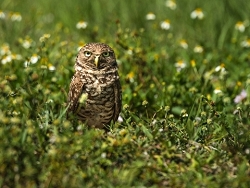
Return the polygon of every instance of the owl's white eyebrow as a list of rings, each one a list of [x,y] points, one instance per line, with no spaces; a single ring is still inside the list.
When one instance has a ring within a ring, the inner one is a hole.
[[[112,51],[103,51],[105,52],[95,53],[91,53],[95,55],[100,55],[106,52],[113,53]]]

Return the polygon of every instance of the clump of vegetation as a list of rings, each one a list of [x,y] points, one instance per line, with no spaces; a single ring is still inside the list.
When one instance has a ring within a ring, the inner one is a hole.
[[[34,2],[29,0],[12,2],[4,0],[1,3],[0,18],[0,132],[1,137],[0,148],[0,187],[249,187],[250,183],[250,112],[250,38],[249,15],[250,4],[243,0],[215,1],[201,2],[197,0],[190,2],[167,0],[157,0],[153,3],[148,0],[142,2],[132,1],[79,1],[58,3],[49,1]],[[104,42],[113,47],[117,55],[123,93],[123,108],[119,121],[111,125],[109,133],[98,129],[90,129],[82,123],[74,124],[66,119],[66,101],[70,80],[73,74],[73,66],[78,49],[88,42]]]

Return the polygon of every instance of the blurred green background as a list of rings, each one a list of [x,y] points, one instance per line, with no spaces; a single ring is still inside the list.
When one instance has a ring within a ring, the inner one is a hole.
[[[22,24],[15,26],[2,25],[1,40],[6,39],[13,43],[17,37],[28,35],[33,37],[39,37],[43,34],[49,32],[57,27],[58,23],[62,25],[63,29],[68,29],[68,37],[73,37],[74,40],[78,40],[83,39],[87,41],[99,40],[104,37],[110,40],[115,39],[116,23],[119,20],[123,28],[135,29],[146,28],[146,37],[157,37],[152,35],[152,27],[159,27],[159,22],[166,19],[171,20],[172,31],[175,36],[186,38],[193,42],[197,42],[215,47],[223,45],[225,40],[230,38],[232,31],[231,29],[237,21],[245,20],[249,18],[248,12],[250,4],[245,0],[234,1],[220,0],[222,1],[213,0],[203,2],[199,0],[183,1],[177,0],[178,8],[173,11],[165,6],[165,1],[161,0],[157,0],[153,2],[149,0],[141,1],[106,1],[102,0],[94,1],[89,0],[79,1],[81,0],[69,1],[64,0],[60,2],[44,0],[39,2],[30,0],[20,1],[22,0],[3,0],[1,3],[1,9],[7,11],[20,12],[23,18]],[[198,23],[190,19],[190,13],[197,8],[202,8],[206,19]],[[76,29],[75,25],[80,20],[88,21],[88,31],[80,33]],[[150,12],[154,13],[156,18],[153,24],[149,23],[145,18],[146,14]]]

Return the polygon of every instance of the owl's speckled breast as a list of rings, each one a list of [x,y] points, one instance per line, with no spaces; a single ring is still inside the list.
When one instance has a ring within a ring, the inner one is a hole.
[[[86,92],[91,96],[95,96],[100,95],[103,91],[104,93],[102,94],[109,94],[105,92],[112,92],[112,86],[119,78],[118,74],[114,73],[116,72],[114,70],[113,72],[100,74],[83,74],[82,76],[85,82],[87,82],[85,85],[85,91],[83,89],[83,92]]]
[[[89,43],[82,48],[79,52],[76,59],[75,68],[75,73],[71,81],[70,85],[70,89],[68,97],[68,105],[69,103],[68,113],[72,112],[76,114],[78,119],[84,122],[89,126],[102,128],[106,125],[110,124],[111,120],[116,121],[118,117],[121,110],[121,96],[122,96],[120,83],[119,80],[118,69],[115,57],[114,51],[108,45],[100,43]],[[80,96],[85,96],[84,103],[78,100],[84,97]]]

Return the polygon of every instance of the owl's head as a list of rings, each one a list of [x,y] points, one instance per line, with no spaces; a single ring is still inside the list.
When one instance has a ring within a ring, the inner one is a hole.
[[[102,43],[89,43],[80,49],[76,61],[76,67],[82,68],[90,70],[101,70],[106,68],[106,69],[117,66],[115,55],[113,49],[107,45]]]

